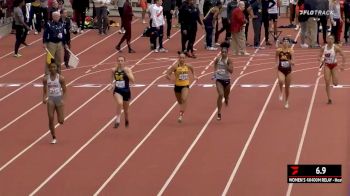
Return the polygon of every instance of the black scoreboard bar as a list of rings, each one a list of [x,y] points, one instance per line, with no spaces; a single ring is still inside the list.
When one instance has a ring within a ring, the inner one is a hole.
[[[287,179],[288,183],[341,183],[342,181],[342,170],[341,165],[288,165],[287,168]]]

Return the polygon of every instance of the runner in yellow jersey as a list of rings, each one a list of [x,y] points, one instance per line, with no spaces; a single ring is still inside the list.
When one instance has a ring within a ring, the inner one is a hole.
[[[195,75],[194,70],[192,66],[185,63],[185,55],[184,53],[180,53],[178,63],[171,67],[166,74],[166,78],[171,81],[171,76],[173,72],[175,76],[175,85],[174,89],[176,98],[178,103],[180,107],[180,114],[178,120],[179,124],[180,122],[181,124],[183,117],[187,104],[187,100],[189,89],[190,82],[189,77],[189,72],[191,72],[193,76],[194,79],[198,79]]]

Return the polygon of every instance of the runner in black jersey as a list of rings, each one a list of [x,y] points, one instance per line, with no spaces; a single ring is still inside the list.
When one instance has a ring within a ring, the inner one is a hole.
[[[134,82],[135,79],[132,72],[130,68],[124,66],[125,58],[126,57],[120,56],[116,65],[112,70],[112,80],[113,80],[108,90],[112,90],[114,87],[113,95],[115,100],[117,104],[117,108],[116,121],[114,127],[114,128],[118,128],[120,123],[121,112],[122,108],[123,108],[125,116],[125,127],[129,126],[128,112],[129,104],[130,98],[131,100],[130,82]]]

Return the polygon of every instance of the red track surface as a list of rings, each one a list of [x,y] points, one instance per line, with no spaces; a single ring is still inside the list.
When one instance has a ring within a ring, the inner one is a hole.
[[[198,59],[186,59],[193,66],[200,80],[194,82],[190,92],[188,109],[183,124],[176,123],[178,112],[172,88],[158,87],[159,84],[169,84],[162,75],[177,57],[176,52],[180,46],[180,35],[177,28],[172,30],[172,38],[164,43],[169,52],[165,54],[149,53],[149,39],[139,37],[145,25],[136,20],[133,26],[133,44],[136,54],[123,53],[134,72],[137,83],[146,85],[132,88],[132,99],[130,111],[131,126],[126,130],[123,126],[118,129],[111,128],[115,113],[115,105],[110,92],[104,91],[110,80],[110,68],[114,65],[117,54],[114,48],[120,36],[113,27],[107,36],[100,36],[92,30],[75,37],[72,43],[72,50],[82,59],[78,69],[67,70],[63,72],[68,84],[68,97],[65,108],[66,120],[64,125],[57,127],[58,144],[50,146],[45,105],[41,104],[42,89],[33,85],[41,83],[44,58],[40,36],[29,35],[27,42],[33,44],[20,50],[24,57],[17,59],[12,57],[14,36],[7,36],[0,41],[0,84],[22,84],[14,87],[0,86],[0,195],[27,195],[33,193],[39,195],[89,195],[97,193],[104,195],[219,195],[223,194],[234,195],[347,195],[348,173],[348,141],[350,97],[349,88],[332,89],[334,105],[327,105],[323,77],[319,73],[317,58],[319,50],[305,49],[295,46],[295,65],[293,75],[293,84],[311,85],[305,88],[291,88],[290,109],[286,110],[278,99],[278,90],[274,66],[274,47],[250,52],[255,54],[248,57],[232,57],[235,68],[230,103],[223,111],[223,119],[219,122],[215,121],[216,91],[214,87],[203,88],[202,84],[211,84],[212,61],[219,51],[208,52],[203,50],[203,30],[198,31],[196,44]],[[286,164],[343,164],[343,184],[287,184]],[[340,84],[350,85],[349,71],[339,73]],[[297,31],[284,28],[283,35],[297,36]],[[266,87],[241,87],[247,84],[266,84]],[[97,84],[97,87],[75,87],[83,84]],[[345,52],[350,52],[346,46]]]

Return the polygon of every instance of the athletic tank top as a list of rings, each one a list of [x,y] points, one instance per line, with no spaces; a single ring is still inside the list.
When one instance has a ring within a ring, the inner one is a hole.
[[[291,56],[291,51],[289,48],[287,51],[283,51],[283,49],[281,48],[277,49],[279,50],[279,67],[284,68],[290,68],[291,66],[289,62],[290,59],[291,61],[292,55]]]
[[[130,88],[129,83],[129,79],[127,75],[124,70],[121,70],[117,69],[114,73],[115,84],[115,88],[120,89],[121,89],[125,90]]]
[[[61,85],[59,81],[59,74],[56,74],[56,76],[54,80],[51,80],[51,78],[49,74],[47,77],[47,87],[48,97],[55,97],[62,96],[62,92]]]
[[[189,79],[189,69],[187,65],[186,64],[183,66],[178,65],[175,71],[175,79],[176,77],[175,85],[178,86],[186,86],[190,84]]]
[[[228,61],[227,57],[224,61],[222,58],[220,58],[217,63],[217,68],[215,72],[215,79],[224,80],[229,80],[230,78],[230,73],[228,71]]]
[[[278,13],[277,0],[273,0],[274,2],[274,3],[273,7],[272,5],[273,4],[271,1],[269,4],[269,8],[271,5],[272,7],[270,8],[268,9],[268,13],[271,14],[277,14]]]
[[[328,64],[332,64],[336,63],[336,55],[334,47],[334,43],[331,49],[327,49],[327,45],[325,46],[323,55],[324,57],[324,62]]]

